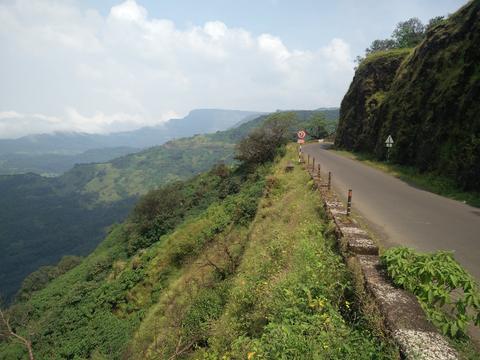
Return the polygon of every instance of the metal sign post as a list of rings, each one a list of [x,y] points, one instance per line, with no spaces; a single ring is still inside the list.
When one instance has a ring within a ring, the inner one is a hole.
[[[387,147],[387,162],[389,161],[390,153],[390,149],[393,147],[394,141],[391,135],[388,135],[388,136],[385,142],[385,146]]]

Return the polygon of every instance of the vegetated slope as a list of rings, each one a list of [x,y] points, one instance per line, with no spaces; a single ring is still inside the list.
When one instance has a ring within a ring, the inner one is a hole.
[[[474,0],[430,30],[422,42],[408,54],[397,51],[377,54],[361,63],[349,90],[342,103],[336,145],[344,148],[371,152],[379,158],[385,158],[386,151],[384,142],[390,133],[396,142],[391,150],[390,159],[396,163],[415,166],[421,171],[433,171],[456,180],[465,190],[480,190],[480,102],[480,1]]]
[[[183,139],[120,158],[107,163],[78,165],[60,177],[48,178],[33,174],[6,176],[0,176],[0,195],[2,202],[0,213],[0,290],[2,297],[10,298],[18,288],[23,278],[40,266],[58,262],[63,255],[86,255],[93,250],[104,236],[107,227],[124,219],[140,195],[166,182],[185,179],[208,169],[219,161],[232,161],[234,143],[226,141],[214,141],[204,136],[198,136],[193,138]]]
[[[71,169],[76,164],[100,162],[106,162],[116,158],[122,156],[140,151],[140,149],[129,147],[114,147],[112,148],[93,149],[77,154],[49,154],[51,153],[39,154],[12,153],[0,154],[0,175],[8,175],[30,173],[34,173],[45,176],[58,176]]]
[[[113,228],[106,240],[78,266],[55,279],[42,290],[35,292],[24,302],[16,304],[10,311],[18,332],[30,334],[36,359],[85,358],[105,359],[238,358],[254,358],[273,359],[284,358],[355,359],[364,358],[393,359],[397,354],[395,349],[372,334],[348,297],[350,282],[344,265],[330,242],[323,235],[324,226],[319,217],[320,201],[308,184],[308,175],[299,167],[288,173],[283,170],[288,162],[295,159],[295,150],[292,146],[286,156],[273,166],[260,166],[252,172],[220,166],[190,181],[153,192],[141,200],[127,222]],[[18,343],[0,343],[0,359],[20,358],[26,352]]]
[[[267,116],[262,116],[236,128],[215,133],[171,141],[163,145],[125,156],[106,163],[78,165],[60,177],[54,178],[46,178],[32,174],[9,176],[0,176],[0,197],[3,203],[0,212],[0,295],[9,299],[17,291],[23,278],[40,266],[55,264],[64,255],[88,255],[104,236],[107,227],[124,219],[139,196],[160,185],[189,178],[201,172],[206,171],[219,162],[232,163],[235,144],[251,130],[264,122]],[[297,115],[298,121],[291,126],[302,126],[314,112],[310,111],[298,111]],[[334,119],[332,114],[329,118],[333,124]]]

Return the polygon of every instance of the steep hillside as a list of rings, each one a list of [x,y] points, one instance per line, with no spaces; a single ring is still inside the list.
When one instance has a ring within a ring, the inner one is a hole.
[[[24,277],[41,266],[55,264],[64,255],[87,255],[95,248],[103,237],[108,226],[123,220],[139,196],[163,184],[187,179],[201,172],[206,171],[219,162],[232,163],[235,144],[250,131],[264,122],[267,117],[263,116],[235,128],[216,133],[171,141],[163,145],[125,156],[106,163],[78,165],[60,177],[54,178],[46,178],[32,174],[9,176],[0,176],[0,197],[3,203],[0,212],[0,295],[9,299],[15,293]],[[314,112],[308,111],[298,111],[298,122],[292,125],[292,131],[303,126]],[[331,122],[335,121],[332,116],[328,117]]]
[[[0,177],[0,195],[3,203],[0,209],[0,285],[0,295],[8,300],[18,289],[23,278],[40,266],[56,263],[64,255],[70,254],[85,255],[92,251],[105,234],[105,230],[108,226],[125,218],[133,205],[136,199],[132,197],[128,197],[116,202],[91,206],[93,199],[89,194],[83,194],[72,191],[62,191],[55,180],[32,174],[5,176]]]
[[[480,102],[480,0],[470,2],[457,12],[428,31],[424,40],[408,54],[397,51],[375,55],[360,65],[348,92],[342,103],[340,120],[336,143],[337,147],[374,153],[380,159],[386,156],[384,141],[390,133],[395,141],[389,158],[396,163],[415,166],[422,171],[433,171],[456,180],[466,190],[480,190]]]
[[[44,154],[12,153],[0,154],[0,175],[7,175],[31,173],[47,176],[58,176],[71,169],[76,164],[100,162],[106,162],[116,158],[122,156],[140,151],[140,149],[129,147],[114,147],[110,148],[93,149],[77,154],[52,154],[48,153]]]
[[[141,200],[127,221],[113,228],[103,243],[81,263],[10,309],[9,313],[18,332],[30,338],[36,359],[162,359],[185,358],[212,359],[276,359],[280,358],[359,359],[369,358],[386,359],[399,358],[396,349],[373,334],[349,297],[350,281],[344,265],[333,246],[323,234],[324,226],[319,216],[320,199],[313,194],[307,174],[298,166],[291,173],[284,170],[287,163],[296,157],[292,146],[286,156],[273,165],[263,165],[246,174],[239,168],[218,167],[185,183],[152,192]],[[0,342],[0,359],[20,359],[26,352],[19,343]]]

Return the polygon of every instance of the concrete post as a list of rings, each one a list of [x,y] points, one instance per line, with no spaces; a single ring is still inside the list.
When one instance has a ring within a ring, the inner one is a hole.
[[[347,216],[349,216],[351,212],[352,198],[352,191],[350,188],[348,191],[347,209]]]

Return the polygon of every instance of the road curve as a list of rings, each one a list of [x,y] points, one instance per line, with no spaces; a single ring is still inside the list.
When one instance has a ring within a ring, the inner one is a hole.
[[[353,210],[365,219],[371,231],[378,236],[383,246],[405,245],[423,251],[446,250],[454,250],[455,258],[480,282],[480,209],[416,188],[397,178],[354,160],[346,158],[328,150],[327,145],[319,144],[310,144],[303,146],[303,151],[316,159],[316,163],[321,163],[322,174],[332,171],[332,184],[334,188],[345,201],[348,189],[353,189]]]

